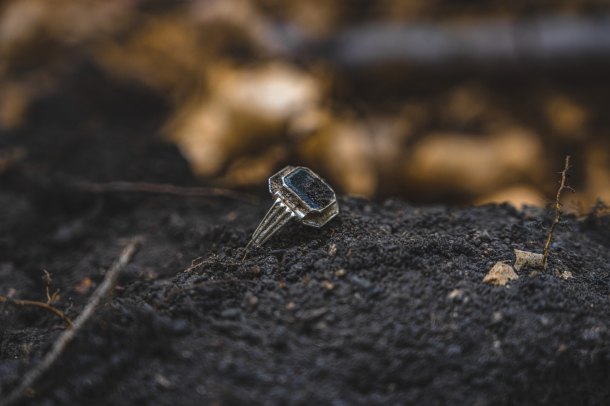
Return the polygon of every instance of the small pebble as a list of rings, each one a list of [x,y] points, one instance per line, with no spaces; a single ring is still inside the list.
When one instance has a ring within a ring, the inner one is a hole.
[[[463,291],[459,289],[454,289],[446,296],[450,299],[458,299],[462,297],[463,295]]]
[[[542,254],[525,251],[516,249],[514,250],[515,256],[514,268],[518,273],[523,267],[530,268],[540,270],[544,268],[544,258]]]
[[[333,290],[334,288],[334,284],[332,282],[328,281],[324,281],[322,284],[323,288],[327,290]]]
[[[166,389],[170,389],[173,385],[171,381],[162,375],[160,374],[156,374],[154,380],[155,378],[155,381],[161,388]]]
[[[503,314],[500,312],[494,312],[492,316],[492,321],[493,323],[497,323],[503,320]]]
[[[253,307],[257,305],[259,300],[258,299],[255,295],[249,292],[248,291],[245,295],[245,299],[247,304],[251,307]]]
[[[518,279],[518,276],[511,265],[501,262],[497,262],[486,275],[483,280],[484,283],[501,286],[505,286],[509,281],[513,280]]]

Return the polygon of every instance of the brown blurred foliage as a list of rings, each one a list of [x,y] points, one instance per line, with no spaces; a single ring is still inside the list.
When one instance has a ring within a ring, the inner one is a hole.
[[[494,66],[475,59],[473,69],[454,75],[455,65],[441,60],[425,65],[379,60],[353,70],[333,60],[333,49],[311,47],[367,23],[405,25],[424,22],[430,27],[460,26],[518,20],[521,16],[565,13],[578,16],[594,15],[605,9],[602,1],[569,1],[513,2],[487,1],[477,5],[465,1],[383,0],[378,2],[239,0],[147,1],[141,0],[12,0],[0,5],[0,129],[7,131],[22,125],[29,105],[50,92],[62,91],[57,86],[83,58],[93,63],[118,81],[134,81],[159,93],[173,107],[163,132],[178,145],[196,173],[216,183],[231,186],[258,185],[285,163],[301,163],[317,169],[342,191],[368,196],[400,195],[419,202],[485,203],[497,200],[540,205],[551,200],[564,154],[573,155],[576,195],[565,196],[587,208],[599,197],[610,202],[610,146],[606,114],[610,79],[586,79],[589,73],[579,65],[554,79],[534,68],[520,67],[516,82],[509,69],[497,77]],[[427,47],[427,38],[421,38],[423,49]]]

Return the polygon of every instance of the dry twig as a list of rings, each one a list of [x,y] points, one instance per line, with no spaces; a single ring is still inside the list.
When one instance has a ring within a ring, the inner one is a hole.
[[[568,155],[565,160],[564,168],[561,173],[560,187],[557,191],[555,203],[555,217],[551,225],[547,238],[543,252],[543,269],[546,269],[550,247],[552,241],[553,233],[557,225],[560,221],[560,218],[562,213],[561,202],[560,204],[561,193],[566,189],[571,189],[571,187],[567,185],[567,173],[570,167],[570,156]]]
[[[8,396],[0,401],[0,406],[7,406],[16,402],[28,391],[38,378],[48,371],[76,336],[95,311],[105,296],[107,296],[114,286],[119,275],[132,259],[141,244],[141,239],[136,237],[132,239],[129,243],[123,250],[117,260],[106,273],[104,279],[98,288],[94,292],[83,310],[74,322],[73,327],[64,331],[58,338],[51,349],[44,357],[41,362],[25,374],[20,383]]]
[[[5,303],[10,304],[17,307],[35,307],[47,310],[63,320],[69,327],[73,327],[73,323],[71,319],[65,315],[62,311],[51,305],[52,301],[49,301],[46,303],[38,301],[26,300],[15,299],[0,295],[0,303]],[[53,296],[54,299],[58,291]]]
[[[52,294],[50,293],[51,275],[46,269],[43,269],[43,280],[45,283],[46,295],[47,299],[46,303],[39,301],[15,299],[7,296],[0,295],[0,303],[6,303],[18,307],[37,307],[48,311],[65,321],[68,327],[72,327],[73,323],[71,319],[65,315],[66,314],[52,305],[59,299],[60,290],[58,289]]]
[[[186,187],[167,184],[160,184],[141,182],[128,182],[122,181],[103,183],[96,183],[79,181],[74,183],[75,187],[83,191],[99,194],[110,193],[143,193],[189,197],[207,198],[212,197],[222,197],[242,201],[249,203],[257,203],[258,199],[255,196],[238,192],[228,189],[200,187]]]

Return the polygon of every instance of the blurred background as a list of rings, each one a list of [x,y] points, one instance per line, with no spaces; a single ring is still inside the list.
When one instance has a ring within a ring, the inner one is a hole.
[[[77,136],[86,137],[105,121],[114,121],[117,127],[134,120],[147,123],[150,136],[173,142],[187,161],[191,172],[207,184],[258,191],[269,175],[287,164],[303,164],[317,171],[342,192],[378,199],[396,195],[416,203],[472,204],[508,201],[514,204],[544,205],[553,201],[565,155],[572,155],[573,175],[569,181],[576,193],[565,195],[567,208],[584,213],[600,198],[610,202],[610,6],[603,0],[476,1],[448,0],[292,0],[202,0],[180,1],[140,0],[6,0],[0,3],[0,129],[1,147],[30,142],[26,139],[40,136],[48,146],[61,139],[57,132],[45,130],[49,122],[63,122],[62,131],[78,127]],[[64,154],[79,154],[79,142],[70,142]],[[163,172],[146,161],[147,170]],[[115,173],[107,180],[123,180]],[[120,154],[121,141],[114,145]]]

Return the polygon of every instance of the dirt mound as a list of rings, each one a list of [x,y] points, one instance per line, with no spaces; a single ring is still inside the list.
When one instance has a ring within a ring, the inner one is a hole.
[[[120,279],[111,299],[94,316],[52,368],[35,386],[27,403],[36,404],[283,404],[506,404],[510,403],[607,404],[610,397],[610,236],[609,217],[567,218],[557,228],[548,271],[531,275],[523,271],[504,288],[482,283],[483,277],[497,261],[512,260],[514,248],[540,252],[552,214],[540,209],[517,211],[509,206],[486,206],[475,208],[417,207],[396,200],[379,204],[352,198],[341,198],[339,216],[320,231],[293,224],[242,261],[241,250],[271,202],[266,196],[257,206],[228,199],[196,199],[138,194],[87,194],[63,185],[58,175],[98,181],[119,180],[193,183],[185,163],[174,147],[150,137],[150,126],[126,123],[104,124],[89,132],[69,123],[55,128],[42,118],[25,131],[29,136],[4,138],[3,146],[20,145],[28,151],[28,158],[1,176],[0,294],[39,300],[44,298],[43,268],[52,273],[52,289],[61,288],[60,308],[73,318],[81,311],[105,271],[117,257],[125,238],[141,234],[146,242]],[[5,395],[46,352],[64,328],[62,321],[38,309],[18,308],[0,304],[0,387]],[[571,271],[569,280],[554,274]]]

